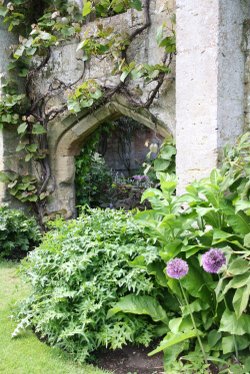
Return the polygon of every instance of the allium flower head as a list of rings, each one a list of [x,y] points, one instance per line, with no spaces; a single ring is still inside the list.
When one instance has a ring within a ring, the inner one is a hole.
[[[179,258],[175,258],[175,259],[169,261],[167,264],[166,272],[168,276],[172,278],[179,279],[185,276],[188,272],[189,268],[187,262]]]
[[[211,273],[218,273],[218,272],[223,265],[226,264],[226,259],[224,254],[221,250],[213,248],[212,248],[204,254],[202,256],[202,265],[205,271]]]

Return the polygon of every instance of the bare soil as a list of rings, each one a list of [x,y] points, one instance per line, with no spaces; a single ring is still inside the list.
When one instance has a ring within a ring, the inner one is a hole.
[[[152,347],[146,348],[142,346],[138,347],[128,345],[121,349],[114,350],[102,349],[95,353],[96,360],[94,364],[101,368],[112,372],[116,374],[164,374],[163,363],[163,359],[162,354],[158,354],[151,357],[148,356],[148,353],[153,350],[156,346]]]

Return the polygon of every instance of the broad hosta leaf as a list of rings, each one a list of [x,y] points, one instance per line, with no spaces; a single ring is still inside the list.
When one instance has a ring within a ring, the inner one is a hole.
[[[239,335],[250,334],[250,316],[248,315],[243,315],[239,318],[237,320],[236,314],[227,309],[226,309],[223,314],[221,320],[219,331],[226,332],[231,333],[229,334]]]
[[[159,347],[149,353],[148,355],[151,356],[168,348],[174,345],[182,342],[188,339],[193,338],[197,336],[197,334],[195,330],[185,332],[176,334],[170,333],[168,333],[166,337],[161,342]],[[197,331],[199,335],[203,335],[202,334],[199,330]]]
[[[157,300],[150,296],[139,296],[131,294],[121,298],[119,302],[115,304],[113,308],[108,311],[107,318],[109,318],[116,314],[120,312],[136,314],[141,315],[145,314],[150,316],[155,322],[161,321],[168,325],[169,321],[168,317],[165,311],[158,302]]]

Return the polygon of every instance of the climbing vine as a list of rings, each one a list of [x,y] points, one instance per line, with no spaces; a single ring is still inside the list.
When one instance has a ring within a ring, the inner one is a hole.
[[[165,24],[160,27],[156,36],[158,45],[163,48],[165,52],[162,61],[157,65],[138,64],[134,61],[129,60],[127,52],[132,41],[151,26],[150,13],[150,0],[144,0],[143,5],[140,0],[114,0],[84,1],[82,8],[79,1],[68,1],[56,0],[52,1],[14,0],[6,4],[0,5],[0,15],[4,17],[4,21],[8,26],[8,31],[19,34],[19,44],[12,47],[12,57],[9,65],[10,77],[16,75],[25,80],[25,93],[20,94],[17,83],[10,78],[5,78],[4,95],[0,102],[0,126],[16,126],[19,143],[16,149],[28,164],[32,161],[33,169],[33,175],[24,177],[12,172],[5,173],[1,176],[7,184],[11,194],[23,202],[30,202],[37,212],[41,223],[46,209],[46,199],[54,188],[48,189],[51,173],[48,154],[48,141],[47,136],[48,124],[58,115],[68,110],[73,113],[77,113],[84,109],[93,110],[109,101],[116,93],[120,92],[127,96],[132,106],[139,107],[149,107],[157,95],[164,81],[165,76],[170,72],[170,66],[175,50],[175,42],[174,21],[171,30]],[[32,90],[32,84],[35,78],[49,62],[51,55],[51,48],[73,38],[79,39],[78,50],[83,51],[83,61],[87,61],[94,57],[108,58],[113,64],[112,74],[119,77],[119,82],[111,90],[101,86],[96,79],[84,79],[84,71],[76,81],[68,85],[58,79],[55,86],[51,84],[45,94],[34,97]],[[144,12],[144,24],[136,29],[130,34],[122,33],[114,28],[103,24],[101,19],[128,11],[130,9]],[[147,99],[143,101],[129,90],[129,80],[143,80],[146,84],[155,82],[154,87],[149,93]],[[47,109],[47,104],[49,100],[65,91],[69,92],[67,101],[56,108]],[[87,28],[88,22],[97,19],[97,26],[95,30]],[[81,33],[83,25],[86,33]]]

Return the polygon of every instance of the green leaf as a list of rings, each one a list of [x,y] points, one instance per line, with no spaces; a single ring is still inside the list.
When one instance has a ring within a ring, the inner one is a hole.
[[[6,7],[2,5],[0,5],[0,15],[1,17],[5,17],[8,12],[8,11],[7,7]]]
[[[132,0],[131,3],[131,7],[137,10],[137,11],[141,11],[142,9],[142,4],[140,0]]]
[[[17,129],[18,134],[20,135],[25,133],[28,126],[29,125],[25,122],[21,124],[20,124]]]
[[[248,248],[250,248],[250,233],[249,233],[245,235],[244,240],[244,246]]]
[[[170,161],[168,160],[160,159],[156,159],[154,162],[154,169],[157,171],[163,171],[167,169],[170,163]]]
[[[159,46],[163,38],[163,35],[164,25],[162,25],[157,29],[156,38],[157,43]]]
[[[127,77],[130,73],[130,71],[126,71],[128,70],[124,71],[123,72],[120,77],[121,82],[124,82]]]
[[[90,14],[92,10],[92,6],[91,1],[84,1],[83,9],[82,12],[82,16],[85,17]]]
[[[166,373],[170,373],[172,372],[172,368],[173,362],[175,362],[180,354],[180,353],[188,348],[187,343],[185,340],[184,342],[182,342],[170,347],[170,348],[164,350],[164,368]]]
[[[120,312],[136,314],[141,315],[148,315],[156,322],[161,321],[168,325],[169,319],[165,311],[155,298],[148,296],[139,296],[131,294],[122,298],[117,302],[113,308],[108,311],[107,318],[109,318],[116,314]]]
[[[17,147],[16,148],[16,152],[19,152],[25,149],[26,145],[25,143],[19,143]]]
[[[25,157],[25,162],[29,162],[33,157],[33,154],[32,153],[28,153]]]
[[[25,52],[25,47],[24,45],[20,45],[16,50],[13,55],[13,56],[15,59],[19,59],[23,54],[24,50]]]
[[[246,260],[242,258],[238,258],[234,260],[230,263],[230,264],[228,268],[228,273],[232,275],[240,275],[247,272],[249,270],[250,270],[249,262]]]
[[[238,288],[236,291],[233,300],[233,304],[234,308],[237,318],[239,318],[247,307],[250,294],[250,283],[245,286],[246,287]]]
[[[30,144],[26,146],[26,150],[31,153],[35,153],[37,151],[38,147],[38,145],[36,144]]]
[[[37,135],[45,134],[46,132],[45,128],[41,125],[41,124],[38,123],[34,124],[32,130],[32,134]]]
[[[148,355],[151,356],[164,350],[174,345],[182,342],[189,339],[196,337],[197,335],[195,330],[191,330],[191,331],[180,333],[175,334],[171,333],[168,333],[166,337],[161,342],[159,347],[149,353]],[[201,331],[197,330],[198,334],[201,335],[202,335]]]
[[[227,332],[234,335],[239,335],[250,334],[250,317],[249,315],[245,315],[239,316],[241,317],[237,319],[236,314],[227,309],[226,309],[223,314],[221,318],[221,321],[219,331],[226,332]]]
[[[234,278],[230,280],[226,287],[225,288],[223,292],[223,296],[224,295],[228,292],[228,290],[232,288],[233,289],[237,289],[242,287],[246,285],[247,285],[250,280],[250,276],[249,273],[243,273],[245,274],[241,274],[234,276]]]
[[[229,225],[231,225],[235,232],[239,234],[243,234],[244,235],[249,234],[250,230],[250,217],[248,217],[245,213],[241,211],[237,213],[236,214],[234,208],[230,206],[227,206],[222,208],[222,212],[226,215],[226,218]]]
[[[249,345],[249,341],[248,337],[244,336],[227,336],[222,338],[222,344],[223,354],[227,354],[233,352],[235,352],[235,340],[239,350],[242,350],[248,347]]]
[[[221,336],[222,334],[216,330],[211,330],[208,334],[208,344],[210,348],[214,347],[221,338]]]

